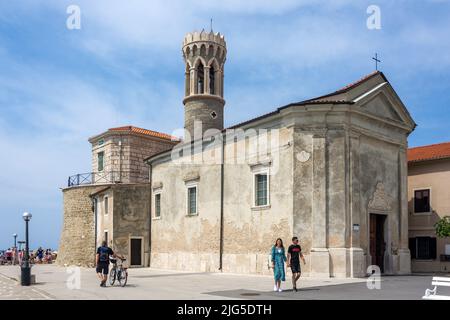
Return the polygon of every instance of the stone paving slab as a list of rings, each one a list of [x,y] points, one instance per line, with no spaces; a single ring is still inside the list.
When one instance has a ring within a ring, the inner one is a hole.
[[[381,289],[368,290],[367,285],[367,279],[321,279],[301,278],[299,282],[299,292],[291,291],[290,281],[283,282],[281,286],[287,290],[280,293],[273,292],[273,278],[269,276],[228,274],[224,273],[203,273],[183,272],[143,268],[137,268],[129,269],[129,280],[127,286],[123,288],[117,285],[101,288],[94,269],[84,268],[66,268],[53,265],[34,265],[31,272],[36,275],[37,284],[28,288],[12,287],[11,280],[5,277],[18,277],[20,272],[19,267],[7,266],[0,266],[0,272],[3,276],[4,288],[1,292],[3,296],[27,299],[32,298],[39,298],[39,294],[43,293],[46,298],[65,299],[156,299],[184,300],[203,299],[209,300],[248,299],[271,300],[286,299],[290,300],[317,299],[366,299],[370,300],[381,299],[421,299],[426,288],[431,288],[431,282],[432,274],[405,276],[383,276],[380,283]],[[79,281],[74,278],[78,271]],[[39,291],[34,292],[31,288]]]
[[[0,300],[51,300],[52,298],[50,295],[36,288],[31,287],[23,287],[15,280],[0,274]]]

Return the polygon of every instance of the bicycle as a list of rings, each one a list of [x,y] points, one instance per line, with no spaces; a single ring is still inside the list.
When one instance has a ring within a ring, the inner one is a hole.
[[[110,271],[109,277],[109,281],[111,286],[115,284],[116,278],[118,281],[120,286],[123,287],[126,285],[128,276],[127,268],[123,267],[123,262],[127,259],[123,259],[119,258],[122,262],[119,264],[117,263],[117,259],[110,259],[110,260],[113,265],[112,269]]]

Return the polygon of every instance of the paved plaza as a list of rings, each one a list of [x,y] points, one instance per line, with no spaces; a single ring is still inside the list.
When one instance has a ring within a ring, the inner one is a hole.
[[[197,273],[179,272],[146,268],[129,269],[129,280],[127,286],[123,288],[117,285],[100,288],[94,269],[82,268],[66,268],[53,265],[34,265],[31,272],[36,275],[36,284],[29,287],[21,287],[17,280],[21,270],[16,266],[0,266],[0,299],[169,299],[173,300],[188,299],[224,300],[229,299],[257,299],[261,300],[282,299],[306,300],[335,299],[362,299],[367,300],[390,299],[421,299],[426,288],[431,288],[432,274],[403,276],[382,276],[379,289],[367,289],[367,279],[316,279],[302,278],[299,282],[299,292],[291,291],[290,280],[281,285],[287,290],[281,293],[271,291],[273,287],[272,277],[268,276],[226,274],[214,273]]]

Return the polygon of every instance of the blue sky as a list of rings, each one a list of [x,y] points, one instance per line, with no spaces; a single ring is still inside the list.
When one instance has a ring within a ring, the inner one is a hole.
[[[208,0],[174,1],[56,0],[2,1],[0,6],[0,168],[0,248],[10,247],[14,231],[23,239],[22,211],[28,210],[33,212],[31,246],[57,247],[62,223],[62,196],[60,188],[65,186],[68,175],[90,171],[90,146],[86,139],[111,127],[128,124],[169,133],[183,127],[183,104],[184,68],[181,53],[181,43],[185,32],[209,28],[210,17],[214,19],[214,30],[225,34],[228,50],[225,72],[225,125],[231,125],[265,113],[283,105],[333,91],[373,71],[375,66],[371,58],[377,51],[382,61],[380,68],[386,75],[409,110],[418,125],[409,140],[410,147],[450,140],[450,114],[450,0],[351,1],[285,0],[212,1]],[[77,4],[81,10],[81,30],[66,29],[67,6]],[[366,27],[367,7],[373,4],[381,8],[381,30],[370,30]]]

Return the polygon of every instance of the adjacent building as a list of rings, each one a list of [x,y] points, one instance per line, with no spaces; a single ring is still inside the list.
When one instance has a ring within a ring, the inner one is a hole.
[[[413,272],[448,272],[450,269],[450,238],[437,238],[435,230],[435,225],[438,220],[445,216],[450,216],[450,142],[445,143],[435,144],[408,149],[408,194],[409,204],[408,208],[409,212],[409,245],[411,253]]]
[[[149,171],[144,159],[151,155],[172,148],[180,140],[167,134],[130,126],[110,129],[89,139],[92,150],[92,171],[88,173],[78,174],[69,177],[67,185],[63,190],[64,219],[59,248],[58,264],[94,265],[95,250],[104,240],[118,252],[129,257],[129,263],[133,266],[141,266],[148,265],[149,248],[150,216],[150,182]]]

